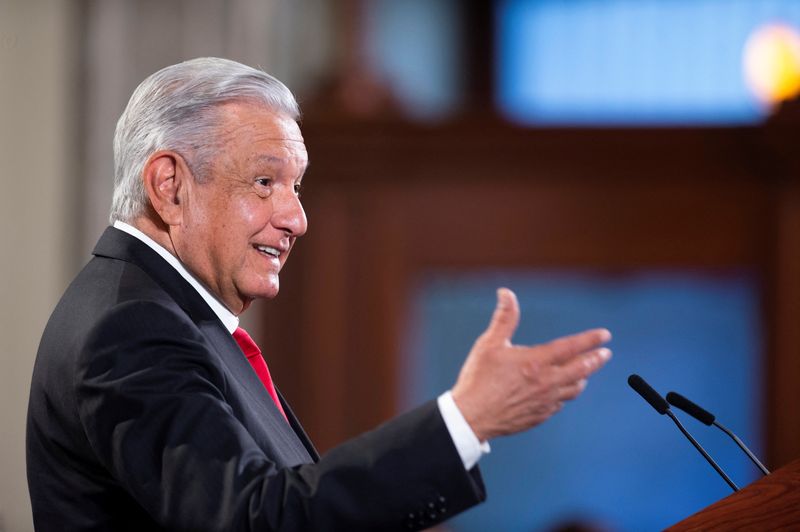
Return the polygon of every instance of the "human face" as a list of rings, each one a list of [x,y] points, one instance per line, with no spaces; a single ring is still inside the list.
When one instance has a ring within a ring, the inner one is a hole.
[[[185,188],[182,223],[174,230],[173,241],[177,254],[191,272],[196,276],[235,314],[243,312],[256,297],[271,298],[277,295],[279,288],[279,274],[297,238],[306,232],[307,220],[299,198],[299,187],[308,162],[306,149],[298,125],[289,117],[252,104],[233,103],[222,106],[219,130],[220,152],[211,163],[211,175],[202,184],[190,177]]]

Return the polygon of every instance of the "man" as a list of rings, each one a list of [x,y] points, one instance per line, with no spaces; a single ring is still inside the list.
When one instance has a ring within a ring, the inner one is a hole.
[[[37,357],[30,398],[27,442],[28,480],[37,530],[401,530],[429,527],[485,499],[477,462],[493,437],[525,430],[545,420],[582,391],[586,378],[610,358],[608,331],[597,329],[535,347],[513,346],[510,341],[519,317],[518,303],[509,289],[498,290],[498,305],[486,332],[476,341],[451,392],[319,457],[286,402],[276,393],[258,349],[238,326],[238,317],[256,297],[275,298],[279,288],[279,273],[297,239],[308,227],[298,194],[308,160],[297,121],[299,110],[289,90],[270,75],[231,61],[206,57],[168,67],[149,77],[137,88],[118,123],[115,138],[115,185],[110,226],[96,245],[93,258],[68,288],[45,329]]]

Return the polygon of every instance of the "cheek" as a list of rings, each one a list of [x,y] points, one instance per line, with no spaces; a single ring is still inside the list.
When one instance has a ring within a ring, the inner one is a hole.
[[[255,197],[243,198],[229,206],[230,212],[228,218],[233,219],[252,232],[260,230],[270,220],[271,206],[271,199]]]
[[[225,212],[228,207],[224,202],[220,201],[220,194],[208,189],[201,189],[202,194],[199,193],[190,204],[189,213],[187,224],[194,232],[200,233],[200,238],[212,238],[222,225],[226,224],[226,219]]]

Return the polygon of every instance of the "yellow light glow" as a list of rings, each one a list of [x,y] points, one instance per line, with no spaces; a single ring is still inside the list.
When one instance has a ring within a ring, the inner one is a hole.
[[[772,105],[794,97],[800,94],[800,34],[792,27],[781,24],[772,24],[758,28],[752,33],[745,44],[743,62],[745,79],[750,89],[758,99],[767,104]]]

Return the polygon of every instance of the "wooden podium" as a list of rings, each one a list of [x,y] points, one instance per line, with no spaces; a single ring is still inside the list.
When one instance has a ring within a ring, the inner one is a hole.
[[[786,466],[754,482],[737,492],[711,505],[667,529],[671,531],[702,530],[800,530],[800,460],[795,460]]]

